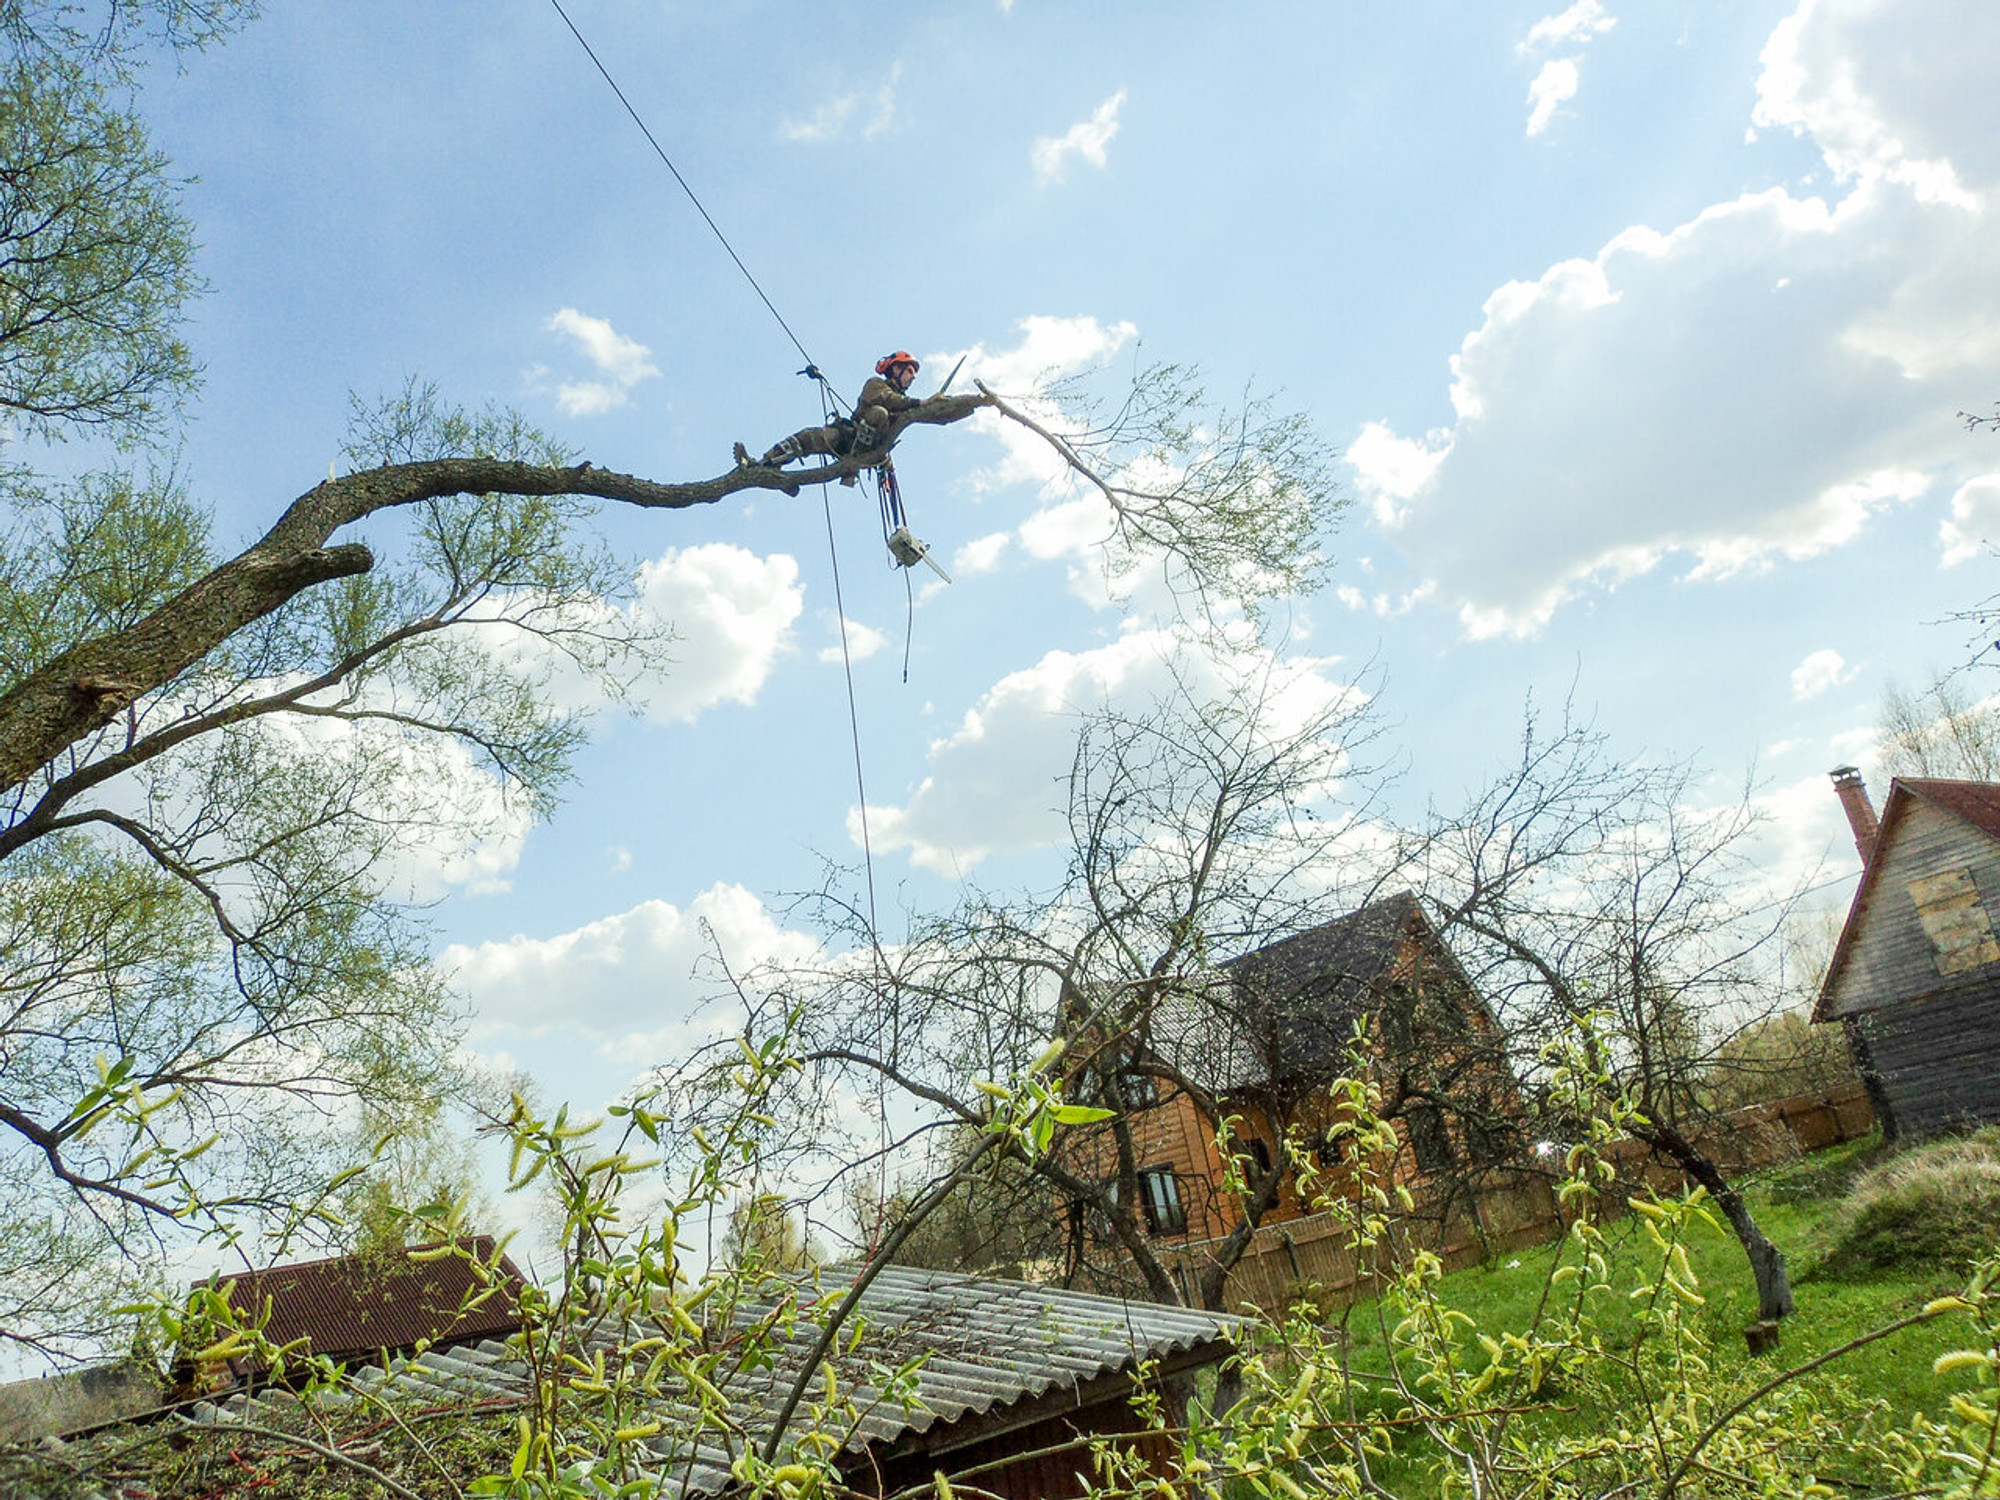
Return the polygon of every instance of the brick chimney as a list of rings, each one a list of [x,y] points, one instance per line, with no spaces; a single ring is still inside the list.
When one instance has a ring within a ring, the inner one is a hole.
[[[1860,773],[1854,766],[1843,766],[1833,770],[1830,774],[1848,820],[1864,867],[1868,864],[1876,839],[1879,821]]]

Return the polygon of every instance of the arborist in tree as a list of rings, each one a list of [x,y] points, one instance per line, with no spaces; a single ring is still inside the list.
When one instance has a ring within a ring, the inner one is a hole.
[[[920,400],[906,394],[920,368],[917,358],[900,349],[876,362],[876,375],[864,382],[853,418],[838,418],[824,425],[800,430],[771,447],[758,462],[763,467],[779,467],[795,458],[810,456],[843,456],[867,452],[882,444],[888,435],[892,417],[922,404]],[[748,464],[748,453],[739,442],[736,449],[739,464]]]

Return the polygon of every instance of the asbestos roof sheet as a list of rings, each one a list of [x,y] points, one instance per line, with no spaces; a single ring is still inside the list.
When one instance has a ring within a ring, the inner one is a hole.
[[[849,1325],[862,1333],[852,1348],[844,1328],[834,1362],[841,1393],[854,1404],[844,1451],[853,1455],[925,1434],[937,1425],[971,1419],[981,1437],[1007,1430],[1009,1409],[1040,1397],[1076,1391],[1091,1379],[1135,1368],[1142,1361],[1185,1355],[1197,1362],[1224,1357],[1244,1319],[1227,1315],[934,1271],[889,1266],[865,1290]],[[719,1494],[733,1484],[730,1465],[746,1444],[761,1447],[832,1309],[851,1286],[859,1268],[846,1265],[805,1276],[774,1278],[731,1310],[725,1326],[709,1328],[710,1345],[725,1355],[711,1379],[724,1391],[740,1440],[712,1425],[696,1428],[696,1404],[670,1395],[652,1413],[668,1425],[646,1445],[685,1498]],[[526,1365],[508,1345],[490,1340],[356,1372],[351,1380],[372,1392],[433,1403],[517,1398],[527,1390]],[[202,1411],[207,1421],[252,1420],[259,1404],[294,1400],[283,1392],[237,1397]],[[733,1363],[728,1354],[760,1326],[769,1329],[768,1357]],[[807,1399],[824,1393],[816,1380]],[[591,1342],[608,1347],[611,1334]]]

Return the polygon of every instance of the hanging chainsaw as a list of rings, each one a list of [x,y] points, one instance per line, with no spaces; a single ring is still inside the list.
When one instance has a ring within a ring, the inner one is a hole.
[[[886,547],[894,562],[906,570],[922,563],[948,584],[952,581],[948,573],[931,557],[928,545],[915,536],[909,528],[892,460],[886,456],[874,471]],[[948,392],[965,362],[963,355],[936,394],[942,396]]]

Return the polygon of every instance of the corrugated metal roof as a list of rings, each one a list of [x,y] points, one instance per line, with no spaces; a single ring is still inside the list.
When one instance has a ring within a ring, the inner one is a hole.
[[[1394,967],[1412,924],[1425,921],[1417,897],[1406,892],[1380,900],[1314,928],[1242,955],[1220,966],[1225,982],[1209,995],[1176,995],[1161,1003],[1152,1019],[1151,1046],[1185,1075],[1209,1089],[1222,1092],[1271,1079],[1315,1073],[1340,1063],[1356,1022],[1375,1007],[1378,986]]]
[[[265,1298],[271,1302],[264,1335],[276,1345],[310,1337],[312,1352],[336,1359],[362,1358],[379,1350],[407,1351],[421,1342],[468,1342],[510,1334],[520,1326],[515,1294],[525,1278],[503,1253],[495,1265],[495,1241],[488,1235],[461,1240],[462,1251],[433,1259],[413,1258],[443,1247],[442,1243],[396,1251],[346,1255],[227,1276],[231,1305],[250,1318],[259,1315]],[[493,1279],[481,1279],[472,1261],[493,1269]],[[490,1291],[476,1307],[464,1311],[474,1298]]]
[[[1220,1358],[1246,1320],[1228,1315],[927,1270],[889,1266],[863,1293],[852,1324],[862,1335],[852,1348],[843,1334],[834,1361],[840,1386],[860,1414],[845,1447],[851,1454],[927,1432],[938,1423],[994,1417],[980,1427],[1005,1429],[1005,1409],[1054,1393],[1074,1391],[1091,1379],[1180,1354]],[[762,1446],[828,1315],[860,1272],[848,1265],[801,1278],[775,1278],[734,1309],[728,1329],[709,1334],[719,1349],[768,1320],[773,1329],[769,1363],[710,1376],[725,1392],[746,1444]],[[520,1396],[527,1388],[526,1365],[507,1345],[491,1340],[356,1372],[352,1380],[372,1392],[435,1402]],[[652,1412],[668,1427],[646,1445],[688,1498],[718,1494],[730,1486],[733,1451],[715,1426],[697,1429],[695,1404],[668,1398]],[[293,1399],[269,1392],[202,1409],[203,1420],[253,1419],[257,1405]],[[897,1369],[924,1356],[901,1393],[891,1393]]]

